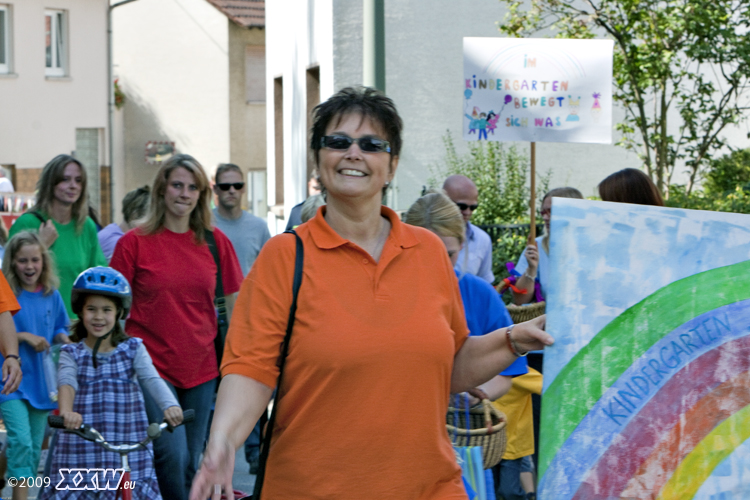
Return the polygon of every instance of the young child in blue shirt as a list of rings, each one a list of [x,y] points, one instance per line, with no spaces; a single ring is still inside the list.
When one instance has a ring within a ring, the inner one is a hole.
[[[57,403],[50,398],[50,391],[56,391],[56,387],[48,388],[44,373],[44,358],[52,343],[70,343],[67,334],[69,321],[61,295],[57,290],[58,281],[51,263],[50,254],[35,232],[19,232],[6,244],[2,267],[3,272],[21,307],[20,311],[13,317],[18,337],[23,378],[17,391],[6,395],[0,394],[0,406],[7,431],[7,477],[17,478],[13,499],[25,499],[28,491],[22,478],[35,478],[39,461],[47,416],[50,411],[57,408]]]

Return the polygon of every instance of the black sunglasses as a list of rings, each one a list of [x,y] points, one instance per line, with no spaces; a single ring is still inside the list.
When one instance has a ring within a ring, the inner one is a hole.
[[[460,211],[464,211],[467,209],[471,209],[469,210],[474,211],[478,208],[478,204],[469,205],[465,203],[456,203],[456,204],[460,210]]]
[[[236,191],[242,190],[245,184],[244,182],[239,182],[235,183],[220,183],[216,184],[219,188],[219,189],[223,191],[228,191],[233,186]]]
[[[356,139],[343,135],[334,135],[330,136],[325,136],[321,138],[321,147],[336,150],[347,151],[353,143],[357,143],[359,147],[363,152],[372,153],[386,152],[391,153],[390,142],[374,137],[361,137]]]

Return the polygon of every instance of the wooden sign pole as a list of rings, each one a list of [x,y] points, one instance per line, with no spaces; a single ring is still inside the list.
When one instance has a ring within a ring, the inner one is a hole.
[[[536,155],[535,150],[535,142],[531,142],[530,145],[530,230],[528,244],[535,244],[536,234],[535,187],[535,159]]]

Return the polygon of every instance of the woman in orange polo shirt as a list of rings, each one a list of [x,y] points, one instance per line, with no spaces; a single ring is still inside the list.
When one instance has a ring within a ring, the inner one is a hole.
[[[373,89],[344,89],[316,108],[311,143],[327,202],[310,221],[296,228],[305,248],[304,272],[292,338],[277,401],[277,419],[266,468],[262,498],[391,499],[466,499],[458,465],[444,425],[450,392],[462,392],[489,380],[524,352],[552,344],[552,338],[543,331],[544,318],[515,326],[511,336],[505,328],[480,337],[469,338],[456,277],[441,240],[428,230],[403,224],[395,212],[382,205],[382,196],[395,175],[400,150],[402,122],[392,101]],[[295,237],[286,233],[271,239],[264,247],[241,288],[232,319],[222,369],[223,375],[208,446],[190,496],[192,500],[219,499],[222,489],[230,493],[234,455],[269,402],[278,374],[277,362],[292,298]]]

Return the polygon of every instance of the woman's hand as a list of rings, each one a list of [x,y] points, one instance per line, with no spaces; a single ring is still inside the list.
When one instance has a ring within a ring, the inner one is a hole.
[[[74,430],[80,428],[82,424],[82,417],[79,413],[72,411],[61,411],[60,415],[64,420],[64,424],[66,429]]]
[[[517,350],[523,353],[535,350],[539,350],[554,343],[554,338],[544,331],[546,324],[546,315],[542,315],[534,319],[515,325],[512,330],[510,335],[511,339]]]
[[[48,350],[50,346],[49,342],[43,337],[27,332],[18,332],[19,340],[30,345],[34,348],[36,352],[42,352]]]
[[[2,381],[4,384],[3,388],[0,394],[7,395],[16,391],[21,383],[22,377],[22,372],[19,360],[15,358],[6,358],[2,366]]]
[[[536,244],[529,244],[526,248],[524,254],[526,258],[528,265],[527,273],[531,276],[536,276],[537,271],[539,262],[539,252]]]
[[[221,500],[222,489],[227,500],[234,500],[232,481],[232,476],[234,469],[235,450],[228,437],[220,433],[212,432],[204,454],[202,464],[194,479],[190,494],[190,500],[204,500],[210,496],[211,500]]]
[[[182,410],[180,406],[173,406],[164,410],[164,418],[173,428],[181,424],[183,420],[183,414]]]
[[[51,247],[54,243],[58,237],[58,233],[53,221],[50,219],[40,225],[39,230],[39,234],[40,238],[47,248]]]

